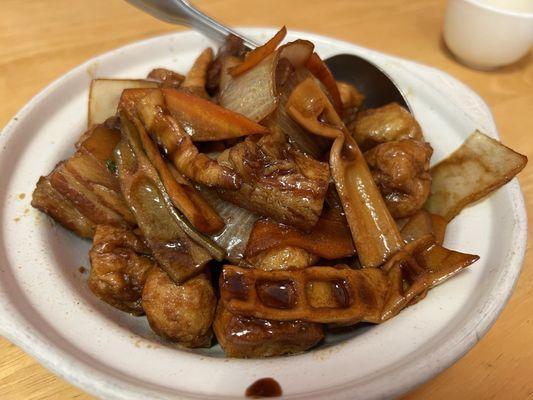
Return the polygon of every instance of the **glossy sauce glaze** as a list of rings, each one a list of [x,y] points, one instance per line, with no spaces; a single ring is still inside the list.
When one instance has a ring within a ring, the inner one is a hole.
[[[258,297],[265,306],[280,309],[288,309],[293,308],[296,304],[296,293],[292,282],[287,280],[283,281],[265,281],[256,283],[256,288]]]
[[[350,306],[353,302],[353,297],[351,294],[350,289],[349,282],[342,280],[339,280],[331,282],[332,290],[333,295],[339,308],[346,308]]]
[[[243,274],[221,274],[220,279],[221,287],[225,287],[228,292],[232,298],[245,301],[248,296],[249,286],[247,283]]]

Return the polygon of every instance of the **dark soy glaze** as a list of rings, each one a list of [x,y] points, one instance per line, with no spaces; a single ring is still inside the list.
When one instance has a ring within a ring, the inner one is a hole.
[[[277,397],[282,395],[282,391],[281,387],[277,381],[272,378],[263,378],[256,381],[246,389],[245,394],[246,397],[254,398]]]

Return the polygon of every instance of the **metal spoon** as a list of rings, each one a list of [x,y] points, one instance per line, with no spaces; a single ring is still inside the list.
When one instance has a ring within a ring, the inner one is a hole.
[[[324,60],[336,79],[344,81],[353,85],[365,96],[363,107],[368,108],[379,107],[395,101],[411,111],[408,103],[402,92],[390,77],[373,63],[363,58],[350,54],[340,54]],[[222,43],[228,34],[233,34],[242,38],[245,44],[250,49],[254,49],[260,45],[214,20],[194,7],[187,0],[126,0],[131,4],[157,18],[166,22],[190,27],[200,32],[214,41]]]
[[[169,23],[186,26],[190,27],[200,32],[209,38],[221,44],[230,33],[243,39],[244,43],[249,49],[254,49],[260,45],[225,26],[211,18],[194,7],[187,0],[126,0],[131,4],[138,8],[159,19]]]
[[[325,62],[333,74],[336,80],[347,82],[355,86],[365,97],[363,108],[376,108],[390,103],[395,102],[412,111],[403,93],[391,78],[382,70],[377,66],[364,58],[351,54],[342,54],[329,57]]]

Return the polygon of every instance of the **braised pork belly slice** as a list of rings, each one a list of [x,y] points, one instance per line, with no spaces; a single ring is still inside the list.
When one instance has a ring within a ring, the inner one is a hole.
[[[66,198],[70,200],[80,212],[96,224],[127,227],[128,225],[121,215],[109,208],[92,189],[68,169],[68,161],[59,164],[49,176],[50,182],[54,188]]]
[[[135,218],[121,195],[115,172],[113,151],[120,138],[120,132],[112,127],[102,124],[93,127],[82,136],[76,146],[78,150],[72,157],[58,164],[47,177],[41,177],[33,196],[32,205],[51,216],[55,220],[65,227],[84,237],[93,237],[95,225],[106,225],[126,228],[136,226]]]
[[[95,230],[95,226],[93,222],[78,211],[74,203],[73,203],[59,193],[51,184],[48,177],[40,177],[32,196],[32,200],[31,205],[36,208],[45,213],[66,228],[74,232],[79,236],[89,238],[93,237]]]
[[[237,190],[219,190],[221,197],[239,206],[262,215],[306,231],[310,230],[317,222],[321,213],[328,186],[329,174],[329,168],[327,163],[320,162],[304,154],[287,143],[283,135],[277,131],[259,139],[251,137],[223,152],[218,158],[219,164],[231,169],[238,173],[242,180],[241,188]]]

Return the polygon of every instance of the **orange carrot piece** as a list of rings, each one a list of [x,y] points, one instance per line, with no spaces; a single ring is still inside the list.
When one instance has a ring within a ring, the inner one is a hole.
[[[242,63],[232,68],[229,72],[234,78],[244,73],[252,68],[264,59],[269,55],[274,52],[277,47],[286,36],[287,30],[284,25],[270,40],[263,45],[246,54],[245,59]]]

